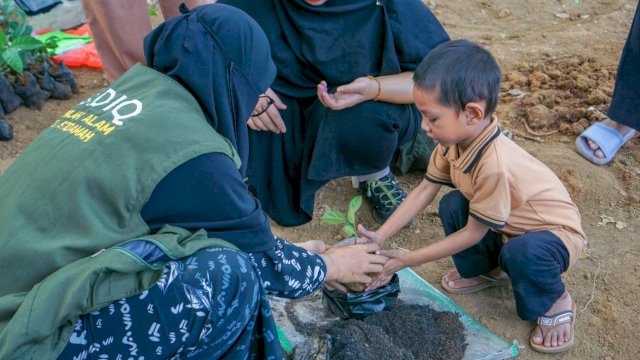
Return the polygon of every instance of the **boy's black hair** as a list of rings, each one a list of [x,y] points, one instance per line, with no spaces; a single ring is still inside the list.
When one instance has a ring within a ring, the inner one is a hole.
[[[458,112],[463,111],[465,105],[474,101],[482,101],[486,102],[485,117],[493,114],[497,105],[499,94],[501,75],[500,69],[494,57],[485,49],[467,40],[452,40],[439,45],[427,54],[420,63],[414,73],[413,78],[415,86],[422,91],[438,91],[438,101],[444,105],[453,108]]]

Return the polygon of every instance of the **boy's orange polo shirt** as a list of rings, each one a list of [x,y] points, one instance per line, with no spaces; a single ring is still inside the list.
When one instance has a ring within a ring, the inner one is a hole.
[[[571,264],[575,263],[581,252],[585,249],[587,241],[581,226],[580,213],[561,181],[549,168],[502,134],[498,126],[498,119],[494,116],[486,129],[474,139],[466,151],[460,153],[457,144],[448,148],[438,145],[431,156],[425,179],[431,182],[456,187],[469,201],[469,215],[503,234],[503,242],[529,231],[547,230],[558,236],[568,249]]]

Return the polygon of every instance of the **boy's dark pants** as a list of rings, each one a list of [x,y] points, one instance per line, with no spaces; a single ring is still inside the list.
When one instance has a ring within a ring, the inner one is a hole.
[[[560,275],[569,267],[569,253],[559,237],[548,231],[528,232],[520,236],[515,237],[503,244],[501,234],[489,230],[486,235],[475,245],[452,256],[457,270],[463,278],[470,278],[485,274],[499,266],[503,270],[511,277],[512,284],[518,316],[525,320],[533,320],[547,312],[551,307],[566,291]],[[440,202],[439,209],[439,215],[443,225],[445,234],[449,235],[461,229],[466,225],[469,214],[469,201],[456,189],[444,196]]]

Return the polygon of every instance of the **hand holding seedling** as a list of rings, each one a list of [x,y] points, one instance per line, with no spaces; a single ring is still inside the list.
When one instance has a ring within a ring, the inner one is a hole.
[[[376,274],[382,270],[386,257],[374,253],[380,249],[376,244],[356,244],[335,247],[331,247],[321,255],[325,261],[327,267],[326,286],[336,288],[342,291],[346,291],[346,288],[341,284],[352,283],[354,282],[367,284],[372,280],[370,274]]]
[[[368,284],[371,280],[371,276],[381,271],[385,260],[384,256],[368,254],[368,258],[362,256],[358,249],[364,249],[368,252],[377,251],[380,247],[374,243],[367,243],[365,244],[340,244],[327,250],[325,254],[335,252],[341,265],[355,268],[356,272],[351,273],[350,277],[348,273],[335,279],[328,279],[325,283],[325,287],[331,290],[339,290],[345,292],[349,290],[356,291],[361,291],[366,287],[362,284]],[[355,229],[356,220],[356,215],[362,203],[362,195],[357,195],[350,201],[347,213],[336,211],[327,211],[321,218],[322,221],[329,224],[342,225],[342,233],[348,237],[354,237],[357,235]]]
[[[380,250],[375,253],[386,257],[387,259],[382,270],[372,279],[365,289],[365,291],[370,291],[385,285],[390,281],[395,272],[409,266],[405,260],[406,255],[410,253],[408,250],[402,249],[391,249],[389,250]]]

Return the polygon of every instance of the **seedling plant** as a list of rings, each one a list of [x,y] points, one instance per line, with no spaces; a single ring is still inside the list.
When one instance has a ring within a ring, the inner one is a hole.
[[[362,195],[358,195],[353,197],[349,204],[347,213],[346,214],[340,211],[327,211],[321,218],[322,221],[329,224],[340,225],[342,226],[342,233],[348,237],[353,237],[357,236],[356,225],[357,225],[356,218],[357,211],[358,211],[362,204]]]

